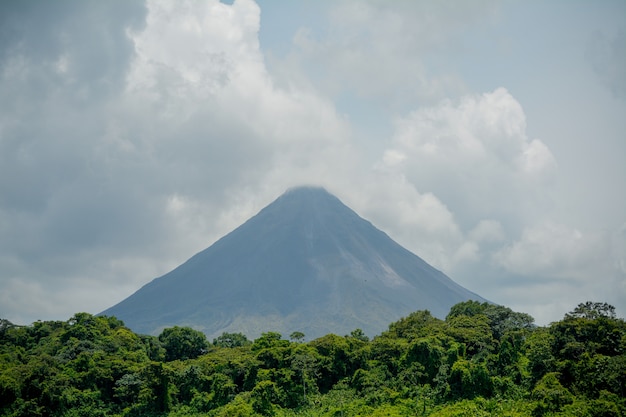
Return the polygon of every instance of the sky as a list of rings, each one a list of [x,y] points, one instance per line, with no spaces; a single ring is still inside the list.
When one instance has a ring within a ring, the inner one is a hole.
[[[465,287],[494,302],[532,315],[540,326],[560,319],[578,304],[587,300],[612,303],[621,317],[626,317],[626,2],[620,0],[489,1],[277,0],[100,1],[96,0],[0,1],[0,317],[23,325],[38,320],[66,320],[77,312],[99,313],[180,264],[244,222],[292,186],[321,185],[398,242]]]

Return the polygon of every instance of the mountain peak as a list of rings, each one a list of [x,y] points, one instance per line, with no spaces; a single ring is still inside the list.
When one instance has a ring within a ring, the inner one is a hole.
[[[269,206],[279,205],[287,201],[291,202],[296,201],[302,204],[319,203],[323,201],[330,202],[337,204],[343,205],[339,199],[327,191],[324,187],[316,186],[298,186],[290,188],[286,191]]]
[[[102,313],[117,316],[135,331],[155,334],[172,325],[187,325],[202,330],[210,336],[216,336],[224,332],[241,332],[253,338],[266,331],[276,331],[286,334],[300,330],[311,338],[329,333],[346,334],[359,327],[372,336],[383,331],[388,323],[417,310],[426,309],[443,318],[453,304],[470,299],[484,301],[480,297],[463,288],[394,241],[321,187],[304,186],[291,188],[249,220],[171,272],[150,282],[128,298]]]
[[[324,195],[328,196],[332,196],[325,188],[321,186],[311,185],[303,185],[299,186],[289,187],[283,194],[282,196],[311,196],[315,195],[320,196]]]

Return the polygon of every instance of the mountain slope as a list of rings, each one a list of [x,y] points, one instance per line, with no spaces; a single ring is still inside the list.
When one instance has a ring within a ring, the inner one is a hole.
[[[188,325],[203,331],[211,338],[224,332],[242,332],[252,339],[264,331],[276,331],[286,334],[298,330],[313,338],[329,333],[345,334],[359,327],[370,335],[378,334],[391,322],[415,310],[427,309],[437,316],[444,316],[452,305],[469,299],[484,300],[462,287],[395,242],[323,189],[312,187],[300,187],[288,191],[238,228],[169,273],[148,283],[134,294],[100,314],[116,315],[135,331],[155,334],[172,325]]]

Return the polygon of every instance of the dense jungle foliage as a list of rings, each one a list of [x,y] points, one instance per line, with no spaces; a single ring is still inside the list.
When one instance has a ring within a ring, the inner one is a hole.
[[[345,337],[331,334],[306,342],[304,333],[294,332],[287,341],[278,333],[268,332],[251,342],[242,334],[224,334],[209,343],[201,332],[185,327],[166,328],[159,337],[134,334],[119,319],[79,313],[67,321],[37,322],[30,326],[16,326],[5,320],[0,320],[0,416],[416,416],[626,416],[626,324],[607,303],[581,303],[561,320],[546,327],[533,326],[533,317],[502,306],[470,301],[455,305],[444,320],[436,319],[427,311],[418,311],[389,325],[389,329],[370,341],[358,328]]]

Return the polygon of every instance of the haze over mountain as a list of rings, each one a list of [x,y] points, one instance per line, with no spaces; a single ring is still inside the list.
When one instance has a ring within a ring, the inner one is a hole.
[[[155,279],[121,302],[101,313],[118,317],[136,332],[158,334],[163,328],[175,325],[186,325],[201,330],[211,338],[225,332],[241,332],[254,339],[262,332],[275,331],[287,335],[294,331],[302,331],[309,339],[329,333],[344,335],[359,327],[369,335],[379,334],[391,322],[416,310],[427,309],[442,318],[453,304],[470,299],[485,301],[481,297],[464,288],[395,242],[387,235],[362,218],[323,188],[299,187],[289,190],[242,225],[167,274]]]

